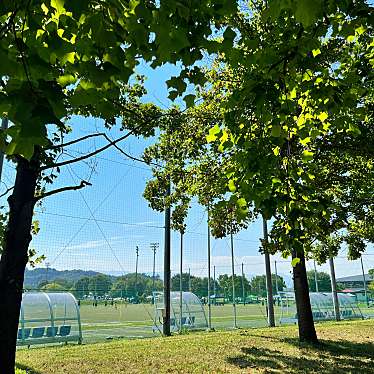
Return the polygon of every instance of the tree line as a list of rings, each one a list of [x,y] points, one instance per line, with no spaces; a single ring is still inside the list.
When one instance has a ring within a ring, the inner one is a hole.
[[[152,295],[153,291],[161,292],[163,289],[163,282],[157,274],[155,278],[149,275],[141,273],[138,274],[130,273],[123,276],[117,277],[100,274],[93,276],[86,276],[74,281],[58,278],[50,281],[44,280],[38,284],[37,289],[47,292],[59,292],[66,291],[71,292],[79,299],[89,296],[94,296],[120,298],[142,301],[147,301],[147,297]],[[235,275],[234,282],[237,298],[243,299],[243,290],[245,299],[251,295],[263,298],[266,297],[266,279],[265,275],[256,275],[250,279],[245,276]],[[182,290],[191,292],[195,294],[201,299],[207,297],[208,283],[208,277],[201,277],[187,273],[182,273]],[[210,281],[211,295],[215,295],[230,300],[232,299],[232,275],[222,274],[214,281],[213,277]],[[319,292],[331,292],[331,282],[329,274],[324,272],[315,272],[311,270],[307,272],[310,291],[316,292],[315,277],[317,275],[318,288]],[[277,291],[282,292],[287,288],[283,276],[272,274],[272,284],[273,294],[275,295]],[[171,287],[172,291],[180,291],[180,275],[177,274],[171,277]],[[339,290],[344,287],[338,285]]]

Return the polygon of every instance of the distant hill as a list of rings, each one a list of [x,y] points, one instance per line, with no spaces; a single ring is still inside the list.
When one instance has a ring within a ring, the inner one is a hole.
[[[45,269],[47,268],[36,268],[30,270],[26,268],[25,272],[24,288],[35,288],[43,281],[48,280],[49,282],[58,279],[63,279],[71,282],[75,282],[83,277],[91,277],[102,274],[98,272],[93,271],[75,270],[68,270],[60,271],[53,268]]]

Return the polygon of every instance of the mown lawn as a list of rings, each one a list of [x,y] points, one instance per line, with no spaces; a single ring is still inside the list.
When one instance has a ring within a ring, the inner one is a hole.
[[[317,328],[321,343],[318,347],[297,343],[297,328],[292,326],[269,329],[255,329],[226,332],[196,333],[168,338],[159,338],[136,340],[126,340],[80,346],[72,345],[62,347],[36,348],[19,350],[17,356],[17,364],[19,368],[26,369],[28,373],[61,373],[78,374],[91,373],[99,374],[112,373],[318,373],[374,373],[374,320],[318,324]]]

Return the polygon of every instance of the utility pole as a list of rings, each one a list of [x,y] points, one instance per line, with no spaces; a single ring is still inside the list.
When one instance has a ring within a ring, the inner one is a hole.
[[[154,297],[153,292],[155,292],[155,268],[156,252],[159,247],[159,243],[157,242],[155,242],[150,244],[151,249],[153,252],[153,268],[152,285],[152,300],[154,304]]]
[[[208,251],[207,255],[208,261],[208,285],[207,283],[208,291],[208,329],[211,330],[211,297],[210,293],[211,289],[210,281],[211,277],[211,244],[210,237],[209,216],[209,205],[208,203],[207,214],[207,251]]]
[[[267,221],[264,217],[263,219],[263,233],[265,246],[264,251],[265,262],[266,282],[267,293],[268,315],[268,323],[269,327],[274,327],[275,325],[274,308],[273,299],[272,282],[271,271],[270,260],[270,256],[267,249],[268,240]]]
[[[232,276],[232,300],[233,304],[234,322],[234,328],[237,328],[237,315],[236,311],[235,292],[235,278],[234,259],[234,245],[233,238],[232,227],[230,231],[231,251],[231,256]]]
[[[138,265],[139,249],[137,245],[136,247],[136,261],[135,278],[135,301],[137,304],[138,300],[138,293],[137,286],[138,270]]]
[[[369,302],[367,290],[366,278],[364,270],[363,260],[362,259],[362,254],[360,258],[362,272],[363,278],[364,289],[366,302],[368,307],[369,307]]]
[[[318,278],[317,273],[316,264],[315,260],[313,260],[314,264],[314,272],[315,284],[316,292],[319,292],[318,283]]]
[[[333,258],[331,257],[329,258],[330,272],[331,282],[334,310],[336,321],[340,321],[341,320],[340,315],[339,301],[337,293],[336,282],[335,271]]]
[[[171,271],[170,267],[171,247],[171,231],[170,226],[171,222],[171,211],[170,207],[165,207],[165,229],[164,236],[165,234],[164,243],[164,304],[163,329],[163,336],[171,336],[170,325],[170,293]],[[170,196],[170,190],[171,188],[169,179],[166,193],[166,197]]]
[[[245,305],[245,294],[244,279],[244,265],[242,262],[241,266],[242,276],[242,293],[243,305]]]
[[[2,174],[4,158],[4,153],[2,152],[0,152],[0,182],[2,179]],[[8,127],[8,118],[4,117],[2,119],[1,130],[5,131]]]
[[[183,285],[182,281],[183,267],[183,231],[181,231],[180,234],[180,332],[182,332],[182,328],[183,312]]]
[[[276,290],[276,294],[279,295],[278,280],[277,264],[277,263],[276,259],[274,263],[275,273],[275,282]]]

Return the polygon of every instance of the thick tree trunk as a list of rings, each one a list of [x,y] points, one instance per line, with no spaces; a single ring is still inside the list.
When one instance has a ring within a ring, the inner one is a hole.
[[[20,158],[18,162],[16,178],[13,194],[8,198],[9,206],[9,219],[4,240],[4,248],[0,262],[0,363],[1,373],[8,374],[14,373],[15,356],[18,325],[22,295],[24,275],[25,268],[28,260],[28,249],[31,238],[31,229],[34,205],[34,197],[39,171],[39,166],[36,160],[37,156],[33,156],[35,157],[30,161]]]
[[[318,341],[314,324],[311,305],[309,294],[309,290],[306,270],[304,253],[293,253],[292,257],[294,258],[298,257],[300,261],[297,265],[293,267],[293,272],[295,296],[298,320],[299,336],[299,340],[304,342],[317,343]]]

